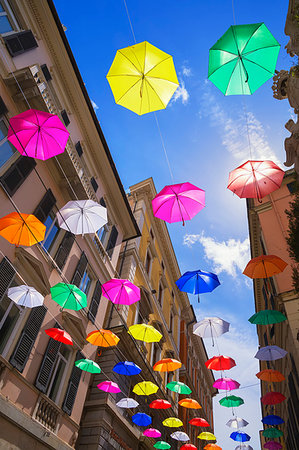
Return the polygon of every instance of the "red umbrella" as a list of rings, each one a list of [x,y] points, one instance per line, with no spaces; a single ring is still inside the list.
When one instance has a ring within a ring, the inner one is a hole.
[[[208,422],[204,419],[202,418],[196,417],[192,419],[188,422],[192,425],[202,427],[208,427],[210,426]]]
[[[57,328],[53,327],[55,328],[46,329],[45,332],[45,333],[53,339],[60,342],[70,345],[73,345],[73,342],[71,336],[64,330]]]
[[[274,162],[268,160],[262,161],[252,161],[250,160],[230,172],[229,176],[228,189],[237,194],[241,198],[256,198],[260,201],[264,197],[279,188],[282,182],[284,171],[279,168]]]
[[[197,450],[197,447],[195,445],[191,444],[185,444],[179,448],[181,449],[179,450]]]
[[[171,407],[171,403],[167,401],[162,399],[152,401],[149,405],[149,407],[155,409],[167,409]]]
[[[215,356],[205,362],[205,364],[208,369],[215,370],[228,370],[235,366],[236,366],[236,364],[233,358],[226,356],[221,355],[219,356]]]
[[[264,395],[261,399],[262,403],[265,405],[272,405],[282,403],[286,398],[284,395],[278,392],[268,392],[268,393]]]

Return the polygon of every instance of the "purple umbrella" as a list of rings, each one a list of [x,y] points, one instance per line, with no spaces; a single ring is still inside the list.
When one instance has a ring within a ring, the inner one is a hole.
[[[103,296],[109,299],[112,303],[117,304],[130,305],[140,300],[140,289],[132,283],[126,279],[112,279],[102,285],[102,290]]]
[[[263,347],[259,349],[255,356],[256,359],[267,361],[272,361],[283,358],[288,352],[281,348],[275,345],[268,345],[270,346]]]
[[[269,450],[278,450],[282,449],[282,445],[278,442],[274,441],[268,441],[268,442],[264,444],[264,448],[268,449]]]
[[[218,388],[216,389],[231,390],[238,389],[240,385],[238,382],[230,378],[219,378],[214,382],[213,387]]]

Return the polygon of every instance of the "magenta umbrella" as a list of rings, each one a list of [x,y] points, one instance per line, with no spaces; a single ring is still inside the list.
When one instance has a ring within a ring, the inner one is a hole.
[[[8,132],[7,138],[22,155],[44,160],[64,152],[69,135],[69,133],[57,115],[50,114],[50,113],[33,109],[30,109],[13,117],[9,120],[10,126]]]
[[[231,390],[238,389],[240,385],[238,382],[230,378],[219,378],[214,382],[213,387],[218,388],[216,389]]]
[[[147,429],[143,432],[143,436],[144,435],[148,437],[154,438],[158,438],[161,437],[161,432],[158,430],[153,428],[149,428]]]
[[[269,450],[278,450],[282,449],[282,445],[279,442],[275,441],[269,441],[264,444],[264,448],[268,449]]]
[[[140,300],[140,289],[128,280],[126,279],[112,279],[102,285],[102,290],[103,296],[109,299],[112,303],[117,304],[130,305]]]
[[[184,183],[166,186],[158,193],[152,201],[153,212],[155,217],[159,218],[169,223],[182,221],[184,226],[185,220],[191,220],[199,211],[205,207],[205,191],[188,182]]]
[[[97,386],[100,390],[111,393],[117,393],[121,392],[120,388],[119,388],[118,384],[110,381],[106,381],[99,383]]]

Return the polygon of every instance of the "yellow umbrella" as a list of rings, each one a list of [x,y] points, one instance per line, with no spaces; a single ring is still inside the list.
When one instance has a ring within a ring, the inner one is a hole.
[[[158,342],[162,339],[162,334],[152,326],[151,325],[143,324],[137,324],[129,327],[129,329],[128,333],[132,335],[135,339],[140,340],[147,343]]]
[[[165,108],[179,85],[173,61],[172,56],[162,51],[149,43],[145,41],[144,42],[118,50],[108,73],[107,78],[114,96],[116,103],[125,107],[140,115]]]
[[[209,432],[203,432],[199,434],[198,438],[204,440],[216,440],[216,438],[214,434]]]
[[[183,426],[183,422],[179,419],[174,417],[171,417],[166,419],[161,423],[165,426],[175,428],[173,427],[178,427]]]
[[[149,381],[144,381],[135,385],[132,391],[138,395],[145,395],[147,396],[155,393],[158,391],[159,387],[153,383]]]

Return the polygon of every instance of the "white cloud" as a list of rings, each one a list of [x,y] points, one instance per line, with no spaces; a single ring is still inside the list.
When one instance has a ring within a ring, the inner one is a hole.
[[[191,68],[184,65],[182,68],[182,72],[183,76],[188,77],[190,77],[192,74]]]
[[[217,241],[215,238],[207,236],[206,237],[203,231],[201,234],[185,234],[183,243],[189,247],[198,242],[203,246],[206,259],[211,261],[213,265],[213,269],[218,273],[225,272],[233,277],[237,277],[238,271],[243,271],[250,258],[249,247],[249,240],[247,237],[244,241],[233,239],[229,239],[226,241]]]
[[[99,108],[97,104],[91,99],[91,103],[95,111],[97,111]]]
[[[187,104],[189,99],[189,93],[186,88],[185,85],[184,81],[180,81],[180,85],[179,86],[176,90],[173,96],[172,101],[173,102],[177,102],[175,101],[181,100],[183,104]]]

